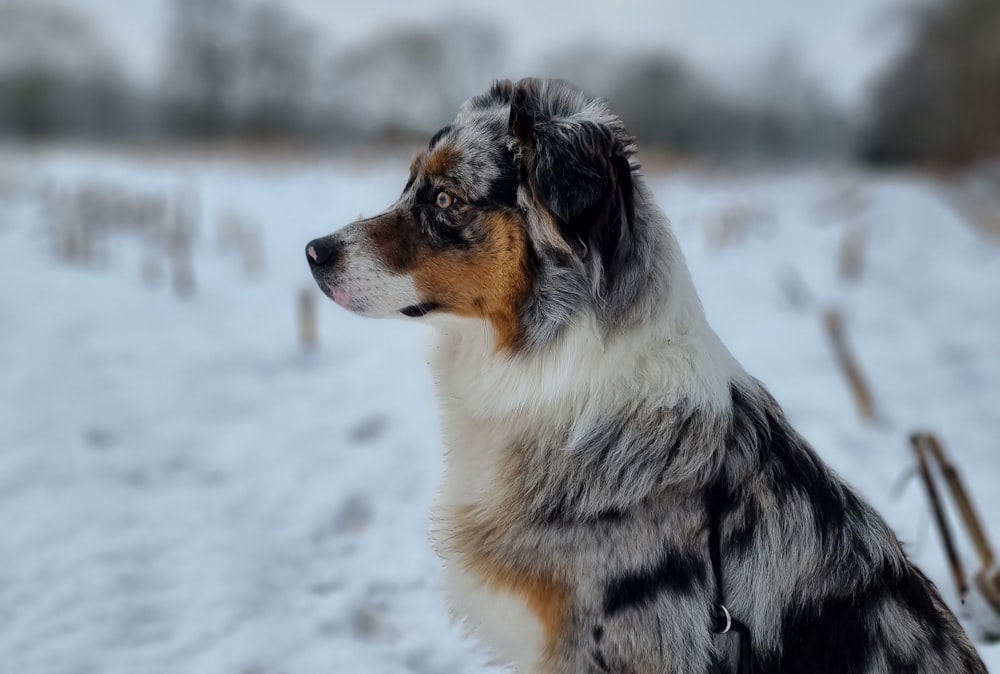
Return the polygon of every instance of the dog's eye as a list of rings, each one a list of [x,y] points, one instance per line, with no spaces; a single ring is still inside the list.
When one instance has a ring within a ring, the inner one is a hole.
[[[437,194],[436,200],[436,204],[439,208],[446,209],[450,207],[454,202],[453,196],[444,191],[442,191]]]

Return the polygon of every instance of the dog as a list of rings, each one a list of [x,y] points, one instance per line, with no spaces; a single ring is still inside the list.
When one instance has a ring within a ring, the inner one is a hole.
[[[606,104],[559,80],[497,81],[488,92],[470,99],[414,160],[401,196],[388,210],[307,244],[307,260],[317,284],[334,302],[359,315],[424,321],[432,327],[431,355],[445,450],[445,474],[434,513],[433,539],[444,565],[446,591],[456,614],[517,672],[550,674],[755,673],[763,674],[986,673],[975,649],[932,583],[911,563],[888,525],[820,461],[760,382],[745,373],[708,325],[676,238],[640,174],[635,142]]]

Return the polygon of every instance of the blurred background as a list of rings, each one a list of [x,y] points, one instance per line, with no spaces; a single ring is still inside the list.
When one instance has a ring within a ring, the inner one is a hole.
[[[498,78],[563,77],[608,100],[638,141],[645,174],[681,240],[712,324],[748,370],[769,385],[796,425],[830,464],[880,509],[962,619],[993,671],[1000,671],[1000,586],[989,540],[1000,536],[1000,454],[1000,4],[995,0],[756,0],[644,0],[487,3],[297,0],[0,0],[0,514],[0,669],[30,674],[310,674],[323,672],[500,672],[449,619],[425,531],[442,461],[432,384],[425,365],[423,328],[413,323],[364,321],[324,300],[312,283],[302,250],[307,241],[393,203],[405,181],[410,159],[465,101]],[[979,517],[956,508],[943,480],[950,455]],[[921,458],[942,502],[942,519],[934,517]]]
[[[559,76],[610,99],[645,147],[677,155],[737,160],[854,159],[882,163],[910,161],[957,164],[997,153],[1000,142],[996,4],[987,0],[847,0],[837,5],[771,0],[750,7],[708,2],[623,0],[608,17],[603,3],[540,6],[526,1],[459,9],[441,0],[414,5],[384,0],[347,6],[315,0],[134,0],[2,0],[0,14],[0,133],[5,139],[178,143],[189,141],[292,143],[309,147],[401,142],[423,137],[449,121],[458,105],[498,76]]]

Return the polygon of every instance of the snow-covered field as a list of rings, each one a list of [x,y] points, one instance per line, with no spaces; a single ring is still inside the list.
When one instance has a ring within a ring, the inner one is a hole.
[[[483,655],[451,625],[440,593],[437,561],[426,539],[427,515],[440,466],[435,408],[420,325],[355,318],[328,302],[319,303],[319,346],[309,353],[298,344],[296,313],[301,289],[313,287],[302,250],[306,241],[392,202],[406,179],[407,157],[357,162],[249,162],[63,152],[0,155],[0,671],[24,674],[183,674],[470,673],[491,671]],[[919,483],[905,480],[913,464],[906,436],[915,429],[935,430],[950,449],[996,541],[1000,539],[1000,248],[965,228],[930,181],[819,170],[756,175],[675,173],[650,178],[683,243],[711,322],[746,368],[766,382],[819,453],[881,510],[975,635],[990,669],[1000,672],[1000,646],[983,640],[984,631],[1000,631],[972,601],[960,607]],[[821,326],[820,312],[834,306],[843,312],[849,341],[875,394],[878,423],[863,425]],[[137,193],[153,200],[143,222],[170,223],[178,203],[188,214],[193,291],[187,298],[174,294],[163,248],[170,236],[153,226],[128,228]],[[124,222],[94,237],[82,264],[62,259],[117,198]],[[863,232],[862,268],[854,282],[838,274],[838,250],[847,232]],[[963,535],[961,553],[970,572],[976,563]]]

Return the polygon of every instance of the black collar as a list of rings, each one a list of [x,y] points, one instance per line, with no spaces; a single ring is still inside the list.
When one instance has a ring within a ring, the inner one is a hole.
[[[722,573],[721,540],[722,520],[727,511],[732,508],[733,499],[724,471],[707,494],[707,508],[709,519],[708,540],[710,556],[715,584],[715,602],[711,609],[712,631],[717,634],[725,634],[735,631],[739,636],[739,655],[736,674],[752,674],[752,638],[748,627],[740,621],[733,618],[725,603],[725,590]],[[723,672],[717,661],[714,668],[714,672]]]

